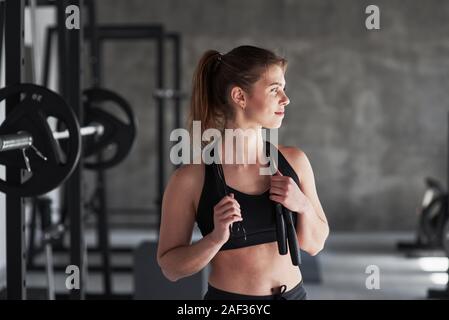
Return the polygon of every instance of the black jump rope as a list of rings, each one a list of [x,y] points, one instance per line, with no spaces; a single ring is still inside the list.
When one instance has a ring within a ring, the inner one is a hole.
[[[290,253],[292,264],[299,267],[301,264],[300,252],[297,238],[292,216],[292,212],[277,202],[275,202],[276,214],[276,232],[279,254],[283,255],[287,254],[287,242]],[[218,189],[222,189],[225,196],[230,194],[225,179],[222,166],[218,163],[214,163],[216,179]],[[237,238],[243,237],[246,242],[246,231],[241,221],[237,221],[230,225],[230,237]],[[270,166],[276,164],[270,160]]]

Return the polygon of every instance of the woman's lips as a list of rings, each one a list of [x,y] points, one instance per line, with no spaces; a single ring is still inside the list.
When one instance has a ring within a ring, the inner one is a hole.
[[[283,117],[284,113],[285,112],[275,112],[276,115],[280,115],[281,116],[282,115]]]

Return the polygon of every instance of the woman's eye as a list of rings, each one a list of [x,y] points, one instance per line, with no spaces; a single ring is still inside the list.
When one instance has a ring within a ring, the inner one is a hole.
[[[271,88],[271,92],[277,92],[277,88],[273,88],[272,90]]]

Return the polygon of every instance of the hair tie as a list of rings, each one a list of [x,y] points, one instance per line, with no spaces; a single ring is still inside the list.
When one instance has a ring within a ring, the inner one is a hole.
[[[223,54],[218,52],[217,51],[216,61],[214,69],[216,71],[221,64],[224,63],[223,60]]]

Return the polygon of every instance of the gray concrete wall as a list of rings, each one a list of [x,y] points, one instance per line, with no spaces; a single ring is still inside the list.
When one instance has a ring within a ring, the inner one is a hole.
[[[270,48],[287,57],[290,62],[286,78],[291,101],[280,134],[280,143],[300,147],[307,153],[314,169],[318,192],[333,230],[404,230],[414,228],[416,207],[423,193],[423,178],[430,175],[446,181],[446,148],[447,114],[449,103],[449,1],[397,1],[316,0],[304,1],[282,0],[226,0],[171,0],[159,1],[137,0],[98,0],[99,23],[163,23],[168,30],[181,32],[183,37],[183,87],[189,89],[194,68],[201,54],[211,48],[225,52],[238,45],[251,44]],[[149,206],[155,191],[155,106],[151,99],[151,91],[154,87],[154,44],[121,43],[107,45],[105,59],[105,85],[123,94],[134,105],[139,118],[139,139],[134,153],[123,165],[108,173],[110,206]],[[370,4],[379,5],[381,12],[381,31],[368,31],[365,27],[365,7]]]

